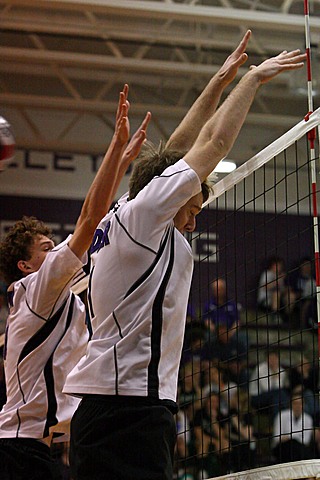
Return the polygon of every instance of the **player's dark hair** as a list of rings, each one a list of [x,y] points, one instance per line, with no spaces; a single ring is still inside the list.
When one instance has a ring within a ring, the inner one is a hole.
[[[133,199],[155,176],[160,176],[167,167],[174,164],[178,161],[183,158],[186,152],[172,150],[168,148],[167,150],[161,141],[158,147],[150,142],[146,142],[143,147],[141,152],[138,158],[134,164],[133,170],[129,182],[129,200]],[[208,198],[211,190],[210,184],[205,180],[202,184],[203,201],[205,202]]]
[[[10,229],[0,244],[0,273],[5,282],[9,285],[13,282],[22,278],[23,274],[17,265],[20,260],[28,260],[32,257],[31,249],[37,236],[42,235],[51,239],[53,237],[51,229],[42,222],[34,217],[28,217],[24,216],[21,220],[15,223]]]

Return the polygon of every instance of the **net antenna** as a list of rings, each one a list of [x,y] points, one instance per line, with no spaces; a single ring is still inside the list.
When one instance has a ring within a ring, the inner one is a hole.
[[[318,221],[317,202],[317,195],[315,149],[316,129],[315,127],[309,131],[308,135],[310,154],[310,171],[313,212],[313,222],[314,244],[314,255],[316,278],[316,295],[317,309],[318,331],[318,356],[320,361],[320,279],[320,274],[319,239]],[[311,51],[309,12],[309,0],[304,0],[305,30],[305,36],[307,60],[307,81],[308,103],[308,113],[305,117],[305,121],[308,121],[310,116],[313,112],[313,99],[312,76]],[[319,127],[318,125],[318,132],[320,137]]]

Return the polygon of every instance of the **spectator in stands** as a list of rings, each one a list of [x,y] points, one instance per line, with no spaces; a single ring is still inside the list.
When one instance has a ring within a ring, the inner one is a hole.
[[[188,328],[185,333],[184,344],[181,362],[181,365],[194,361],[201,362],[203,359],[203,351],[205,343],[206,334],[203,328],[196,323],[193,328]]]
[[[205,314],[206,320],[209,326],[210,335],[203,349],[203,358],[209,361],[214,360],[219,363],[219,368],[223,368],[225,372],[225,378],[238,384],[245,384],[248,380],[248,373],[246,367],[246,363],[248,348],[246,335],[239,326],[239,320],[238,307],[236,303],[228,298],[225,279],[219,278],[212,283],[212,289],[213,295],[208,303],[205,307]]]
[[[184,476],[188,475],[188,479],[193,480],[194,462],[193,464],[191,445],[191,432],[189,419],[187,414],[185,410],[180,409],[177,414],[176,417],[177,439],[175,451],[175,457],[176,471],[178,479],[187,478]]]
[[[279,412],[275,418],[273,429],[273,452],[276,463],[283,463],[303,460],[311,458],[313,435],[313,420],[311,416],[303,410],[303,406],[302,389],[299,387],[292,392],[291,401],[291,406],[288,408]]]
[[[230,405],[231,399],[238,394],[238,389],[237,384],[225,378],[225,374],[223,370],[221,371],[215,362],[209,362],[207,366],[202,371],[203,379],[202,398],[206,398],[209,394],[214,393],[219,394],[219,406],[220,412],[223,416],[227,417],[229,415]]]
[[[259,280],[259,284],[257,302],[258,306],[262,311],[274,315],[278,314],[280,318],[287,322],[294,311],[297,295],[293,288],[288,284],[284,261],[282,258],[275,256],[268,258],[266,269],[262,272]]]
[[[187,412],[190,424],[192,424],[195,410],[201,408],[201,376],[200,363],[196,361],[192,361],[180,366],[179,375],[179,393],[178,397],[179,403],[179,408]]]
[[[200,472],[201,478],[208,478],[221,475],[227,473],[230,442],[226,421],[222,417],[219,408],[219,396],[213,392],[203,399],[203,408],[196,412],[194,420],[194,428],[195,442],[198,461],[198,467]]]
[[[315,421],[319,414],[319,369],[318,362],[311,361],[303,354],[301,359],[296,365],[292,365],[288,371],[289,385],[290,391],[294,391],[299,387],[301,388],[304,405],[304,410],[312,416]]]
[[[230,327],[234,325],[238,325],[239,321],[238,304],[234,301],[229,299],[227,294],[228,292],[226,282],[223,278],[219,277],[211,283],[211,291],[212,293],[204,309],[204,318],[210,332],[215,333],[216,327],[222,324],[227,325]]]
[[[316,322],[316,300],[315,296],[316,292],[316,282],[314,277],[311,259],[308,257],[303,257],[299,263],[299,267],[295,274],[292,275],[291,282],[292,287],[295,291],[297,296],[297,307],[299,314],[299,327],[304,328],[313,327]]]
[[[190,476],[195,474],[196,468],[194,457],[196,453],[195,447],[194,430],[194,418],[197,411],[201,409],[201,376],[200,363],[196,361],[190,361],[180,366],[179,374],[178,395],[178,400],[179,410],[176,418],[177,428],[177,443],[175,453],[175,458],[178,471],[182,470]],[[178,478],[184,478],[179,475]]]
[[[300,299],[306,299],[314,296],[316,292],[316,284],[313,272],[311,259],[308,257],[304,257],[300,262],[298,275],[296,279],[296,290],[298,290],[300,294]]]
[[[280,363],[280,355],[277,348],[268,350],[266,360],[259,363],[252,372],[249,384],[249,390],[251,402],[251,406],[255,409],[270,414],[272,418],[278,413],[280,407],[283,408],[287,407],[288,403],[288,376],[287,371]]]
[[[250,406],[249,399],[248,390],[244,388],[242,389],[237,389],[237,394],[231,396],[230,400],[229,419],[230,438],[232,447],[231,452],[231,462],[233,471],[242,471],[254,468],[256,464],[256,439],[253,428],[253,418]]]

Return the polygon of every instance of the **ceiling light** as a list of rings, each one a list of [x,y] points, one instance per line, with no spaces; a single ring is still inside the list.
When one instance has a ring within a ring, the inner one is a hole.
[[[223,160],[220,161],[214,170],[215,173],[229,173],[236,169],[236,163],[232,161],[223,159]]]

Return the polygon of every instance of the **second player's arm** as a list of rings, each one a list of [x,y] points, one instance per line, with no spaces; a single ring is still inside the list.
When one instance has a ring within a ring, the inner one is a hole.
[[[150,120],[150,113],[147,113],[146,117],[128,145],[127,144],[129,137],[129,127],[128,112],[129,104],[127,100],[128,88],[126,85],[124,89],[121,93],[117,112],[115,132],[108,149],[104,157],[103,161],[89,190],[85,200],[72,237],[69,242],[69,246],[74,253],[80,258],[88,249],[91,243],[94,232],[98,224],[108,211],[111,205],[119,185],[129,165],[137,155],[146,137],[146,129]]]
[[[215,75],[211,79],[203,91],[193,104],[181,122],[172,134],[169,139],[166,146],[168,148],[180,151],[187,151],[192,147],[202,128],[209,118],[213,115],[217,108],[222,94],[228,85],[233,81],[237,74],[239,67],[245,63],[248,57],[245,51],[252,32],[248,30],[235,50],[228,57]]]
[[[277,56],[269,59],[265,61],[257,67],[253,67],[247,72],[220,107],[208,121],[202,129],[194,145],[184,158],[187,163],[195,170],[202,183],[214,169],[221,159],[223,159],[230,151],[241,129],[253,101],[256,93],[260,85],[266,83],[279,74],[284,71],[296,69],[302,67],[305,54],[301,54],[299,50],[291,52],[284,51]]]

